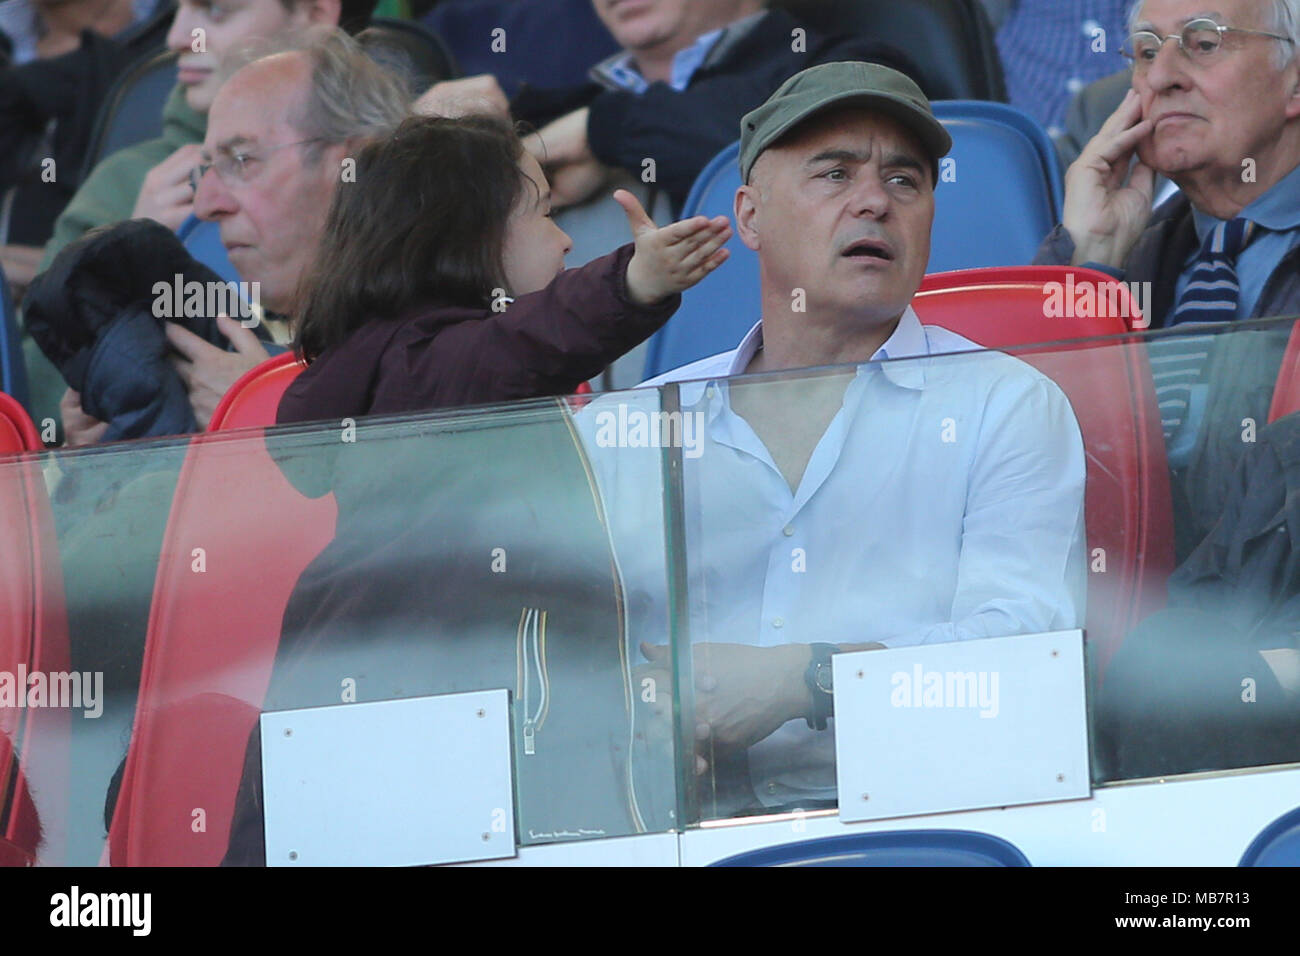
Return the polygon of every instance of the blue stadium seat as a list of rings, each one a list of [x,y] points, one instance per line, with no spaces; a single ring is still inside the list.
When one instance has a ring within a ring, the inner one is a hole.
[[[1288,812],[1265,827],[1253,840],[1238,863],[1242,867],[1300,867],[1300,807]]]
[[[177,69],[175,52],[167,51],[162,53],[150,54],[122,71],[109,89],[100,108],[89,142],[81,175],[82,182],[104,158],[121,149],[161,135],[163,106],[176,83]]]
[[[178,229],[177,234],[190,255],[214,271],[222,279],[229,282],[239,281],[239,275],[231,263],[220,239],[219,223],[201,220],[190,214]]]
[[[9,395],[25,406],[28,399],[28,386],[21,345],[21,337],[14,306],[4,274],[0,270],[0,390]]]
[[[859,833],[762,848],[718,861],[712,866],[823,866],[846,867],[1030,867],[1030,862],[1018,848],[1001,838],[983,832],[955,830],[909,830],[902,831]]]
[[[1034,119],[1006,104],[978,101],[937,101],[933,111],[953,136],[952,165],[941,168],[928,272],[1030,263],[1041,241],[1060,219],[1064,190],[1059,161],[1049,136]],[[759,270],[757,256],[735,236],[726,244],[732,255],[725,265],[687,293],[677,314],[650,341],[644,375],[646,379],[686,363],[734,348],[760,315]],[[741,184],[736,143],[721,152],[700,174],[683,208],[683,216],[733,214],[735,193]]]

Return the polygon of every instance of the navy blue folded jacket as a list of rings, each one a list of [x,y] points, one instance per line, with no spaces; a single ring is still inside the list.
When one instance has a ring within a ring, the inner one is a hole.
[[[110,426],[102,442],[193,433],[199,430],[183,381],[168,361],[169,347],[162,322],[172,320],[214,345],[229,349],[229,343],[216,324],[216,314],[156,316],[156,286],[161,282],[172,288],[178,282],[222,283],[217,274],[193,258],[170,230],[153,220],[137,219],[95,229],[63,249],[45,272],[33,279],[24,303],[25,320],[31,335],[71,388],[80,393],[83,410]],[[264,338],[266,329],[259,324],[255,331]]]

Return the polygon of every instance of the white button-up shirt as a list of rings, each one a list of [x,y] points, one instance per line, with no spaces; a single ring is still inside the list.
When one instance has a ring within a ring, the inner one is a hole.
[[[644,383],[648,386],[678,382],[683,415],[695,415],[698,431],[683,430],[682,487],[690,640],[769,646],[792,643],[913,645],[1082,627],[1086,578],[1084,515],[1085,458],[1079,429],[1067,399],[1054,382],[1024,363],[937,327],[924,327],[910,307],[887,342],[854,375],[794,491],[751,426],[732,409],[726,377],[741,373],[763,344],[760,322],[735,350],[685,366]],[[609,411],[621,398],[612,395],[588,406],[583,427],[609,511],[630,602],[643,621],[665,621],[663,552],[648,544],[646,497],[661,459],[651,448],[610,448]],[[749,750],[755,792],[769,805],[834,796],[834,736],[795,719]],[[951,351],[976,354],[929,359]]]

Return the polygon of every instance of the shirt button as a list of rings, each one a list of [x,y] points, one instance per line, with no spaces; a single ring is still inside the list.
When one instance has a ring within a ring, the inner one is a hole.
[[[784,623],[783,619],[781,617],[777,617],[773,619],[772,624],[774,628],[782,628]]]
[[[766,787],[768,794],[774,794],[777,788],[775,782],[769,782]]]
[[[786,526],[783,530],[783,534],[788,537],[794,535],[794,530],[792,526]]]

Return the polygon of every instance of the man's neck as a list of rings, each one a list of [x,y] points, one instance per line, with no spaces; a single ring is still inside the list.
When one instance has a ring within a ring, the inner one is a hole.
[[[762,4],[753,4],[744,7],[733,16],[719,17],[700,26],[696,32],[690,35],[672,37],[655,46],[632,51],[638,69],[648,82],[671,82],[674,62],[678,53],[694,44],[700,37],[715,30],[722,29],[760,11]]]
[[[764,309],[763,334],[763,347],[748,363],[745,372],[769,372],[793,369],[868,362],[893,334],[901,318],[901,314],[883,323],[868,323],[855,316],[846,316],[833,321],[808,322],[808,313],[792,313],[787,301],[782,307]],[[771,321],[770,316],[780,316],[779,320]]]
[[[1172,176],[1194,208],[1221,220],[1230,220],[1237,217],[1244,208],[1266,193],[1300,165],[1300,129],[1289,129],[1275,147],[1262,156],[1251,158],[1249,165],[1225,169],[1206,170],[1183,177]]]

